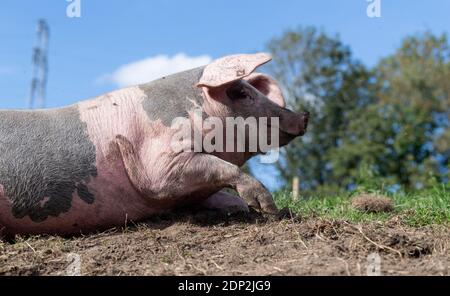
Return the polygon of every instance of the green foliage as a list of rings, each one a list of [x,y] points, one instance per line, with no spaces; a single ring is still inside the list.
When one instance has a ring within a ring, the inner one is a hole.
[[[387,188],[399,185],[406,191],[432,187],[437,183],[448,183],[450,162],[450,48],[446,36],[437,37],[429,33],[414,36],[404,39],[399,49],[392,55],[382,59],[374,69],[369,70],[352,58],[350,49],[341,43],[338,37],[331,37],[313,28],[301,28],[295,31],[288,31],[282,37],[271,41],[267,47],[275,58],[270,71],[283,84],[290,105],[297,110],[309,109],[312,113],[310,126],[307,135],[287,146],[283,153],[283,160],[278,166],[281,175],[288,185],[293,176],[299,176],[305,194],[340,192],[359,186],[368,189],[383,186]]]
[[[401,184],[407,191],[429,185],[432,179],[445,180],[441,172],[440,166],[448,164],[448,147],[439,149],[434,143],[439,142],[445,142],[440,133],[449,129],[450,111],[450,90],[448,81],[450,76],[450,52],[445,35],[439,38],[427,33],[423,35],[406,38],[401,46],[394,55],[383,59],[374,70],[375,87],[373,91],[377,99],[376,103],[367,107],[361,114],[355,114],[355,119],[344,140],[341,151],[336,151],[335,166],[343,166],[342,159],[359,159],[361,163],[371,167],[386,183]],[[443,161],[438,161],[438,155],[443,156]],[[364,155],[354,151],[365,151]]]
[[[398,217],[407,225],[414,226],[420,226],[436,224],[450,225],[450,187],[441,184],[426,190],[422,190],[407,194],[401,193],[393,194],[379,190],[373,192],[387,195],[394,201],[395,207],[395,211],[388,213],[366,213],[356,210],[351,207],[351,198],[359,194],[357,191],[340,195],[323,197],[313,196],[309,198],[293,201],[290,192],[278,192],[274,194],[275,200],[279,208],[288,207],[303,218],[318,217],[333,219],[339,219],[354,222],[381,221],[386,221],[391,218]]]

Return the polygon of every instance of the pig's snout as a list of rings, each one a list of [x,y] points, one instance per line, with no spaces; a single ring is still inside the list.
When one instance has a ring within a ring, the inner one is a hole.
[[[293,134],[300,136],[304,135],[306,133],[310,114],[308,111],[305,111],[298,115],[297,131]]]
[[[301,113],[296,113],[289,110],[287,110],[287,111],[282,118],[281,126],[281,130],[284,132],[293,136],[301,136],[305,134],[306,132],[309,120],[310,114],[307,110]]]
[[[307,128],[310,115],[311,114],[307,111],[305,111],[304,113],[303,111],[302,117],[303,117],[302,121],[303,125],[303,135],[306,132]]]

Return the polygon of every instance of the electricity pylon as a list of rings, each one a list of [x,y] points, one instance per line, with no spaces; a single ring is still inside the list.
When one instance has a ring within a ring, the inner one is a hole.
[[[33,49],[32,59],[33,67],[33,75],[31,83],[30,94],[28,101],[28,107],[31,108],[38,107],[36,108],[41,108],[45,107],[46,86],[47,82],[48,68],[48,57],[49,29],[47,22],[42,19],[38,21],[37,28],[37,38],[35,47]]]

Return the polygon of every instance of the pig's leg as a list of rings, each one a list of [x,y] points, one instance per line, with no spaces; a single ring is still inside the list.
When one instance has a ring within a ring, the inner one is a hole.
[[[233,195],[223,191],[219,191],[206,199],[199,207],[204,209],[208,209],[217,210],[228,212],[249,212],[248,206],[244,200],[238,196]]]
[[[122,157],[123,163],[129,179],[138,192],[143,196],[152,196],[156,193],[152,191],[152,184],[139,156],[132,143],[125,137],[121,135],[117,135],[115,141],[118,148]]]
[[[191,184],[200,190],[205,189],[215,189],[219,190],[226,187],[234,189],[238,192],[239,196],[243,198],[249,206],[257,210],[267,213],[276,214],[278,210],[275,205],[271,194],[261,183],[249,175],[245,173],[237,166],[212,155],[206,154],[195,154],[188,163],[184,163],[184,173],[186,185]]]
[[[207,154],[186,152],[178,155],[171,159],[172,163],[177,163],[177,165],[170,168],[171,171],[160,172],[166,179],[166,185],[162,190],[157,184],[153,184],[148,176],[152,173],[146,171],[138,154],[131,143],[124,136],[116,136],[116,142],[120,150],[126,171],[131,182],[140,193],[142,195],[147,197],[158,196],[161,198],[173,198],[191,195],[197,192],[208,191],[219,191],[224,188],[228,187],[236,190],[240,196],[247,202],[248,206],[266,213],[277,214],[278,210],[269,191],[258,181],[249,175],[241,171],[239,167],[223,160],[215,156]],[[174,176],[172,181],[169,176]],[[181,174],[177,173],[181,170]]]

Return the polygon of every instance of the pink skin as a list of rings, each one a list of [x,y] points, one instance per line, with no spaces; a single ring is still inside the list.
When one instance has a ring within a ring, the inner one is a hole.
[[[117,150],[111,144],[116,134],[125,134],[137,144],[142,143],[145,136],[141,131],[147,116],[143,111],[139,114],[140,109],[136,108],[137,98],[143,97],[143,93],[137,88],[129,88],[104,95],[92,100],[79,103],[79,108],[82,120],[87,123],[89,135],[96,147],[96,162],[98,174],[88,185],[90,191],[96,197],[92,206],[82,201],[75,192],[70,210],[56,217],[49,217],[44,222],[38,223],[33,222],[28,216],[21,219],[15,218],[11,213],[11,203],[0,190],[0,225],[5,225],[9,233],[78,233],[82,231],[93,231],[110,226],[123,225],[128,221],[141,219],[160,210],[145,203],[143,198],[137,193],[124,172],[124,165]],[[146,131],[151,135],[151,129]]]
[[[74,192],[72,206],[68,212],[55,217],[51,217],[40,223],[33,222],[27,217],[18,220],[12,216],[10,201],[4,196],[3,187],[0,183],[0,226],[7,226],[7,231],[13,233],[53,233],[64,234],[94,231],[114,226],[123,225],[128,221],[137,221],[180,206],[194,204],[216,209],[233,208],[248,211],[248,205],[267,213],[276,213],[277,211],[270,194],[259,182],[241,171],[239,167],[254,154],[248,153],[219,153],[211,154],[188,152],[174,152],[169,148],[173,134],[177,131],[163,125],[160,120],[150,121],[142,106],[146,94],[138,87],[129,87],[78,104],[81,120],[86,123],[89,136],[96,148],[96,165],[98,173],[88,184],[89,191],[96,197],[92,205],[83,202]],[[203,91],[204,100],[203,109],[208,115],[223,118],[227,116],[240,116],[231,112],[234,103],[227,98],[225,91],[231,81],[243,78],[257,98],[253,105],[247,108],[256,116],[267,116],[276,105],[284,107],[285,103],[281,91],[274,80],[262,74],[250,74],[256,67],[268,61],[267,55],[259,54],[255,55],[227,57],[206,67],[204,74],[198,85]],[[282,122],[280,128],[290,134],[300,134],[305,127],[300,124],[304,120],[297,115],[288,115],[286,122]],[[236,189],[241,199],[219,191],[225,187]]]
[[[258,67],[270,61],[271,60],[271,56],[265,53],[259,53],[255,54],[242,54],[226,56],[216,60],[205,68],[202,76],[196,86],[213,88],[222,86],[226,83],[229,83],[248,76]]]
[[[70,210],[56,217],[50,217],[40,223],[33,222],[28,216],[20,219],[15,218],[11,213],[11,202],[4,195],[3,186],[0,187],[0,228],[7,226],[5,232],[19,234],[58,233],[56,234],[88,232],[111,226],[123,225],[128,221],[137,221],[172,208],[180,202],[182,192],[173,195],[173,200],[169,193],[165,193],[165,188],[174,188],[177,184],[169,176],[176,172],[188,161],[192,154],[173,155],[167,151],[171,136],[175,132],[164,126],[159,122],[150,122],[147,115],[142,108],[142,101],[145,95],[138,87],[132,87],[98,97],[92,100],[81,102],[78,105],[82,122],[86,122],[89,136],[96,148],[96,163],[98,174],[88,185],[89,190],[95,197],[94,203],[90,205],[82,201],[75,191]],[[142,165],[141,180],[131,180],[127,172],[126,165],[117,144],[117,135],[122,135],[135,147]],[[201,187],[188,179],[186,183],[192,183],[186,193],[192,192]],[[154,195],[143,195],[138,188],[150,188]]]

